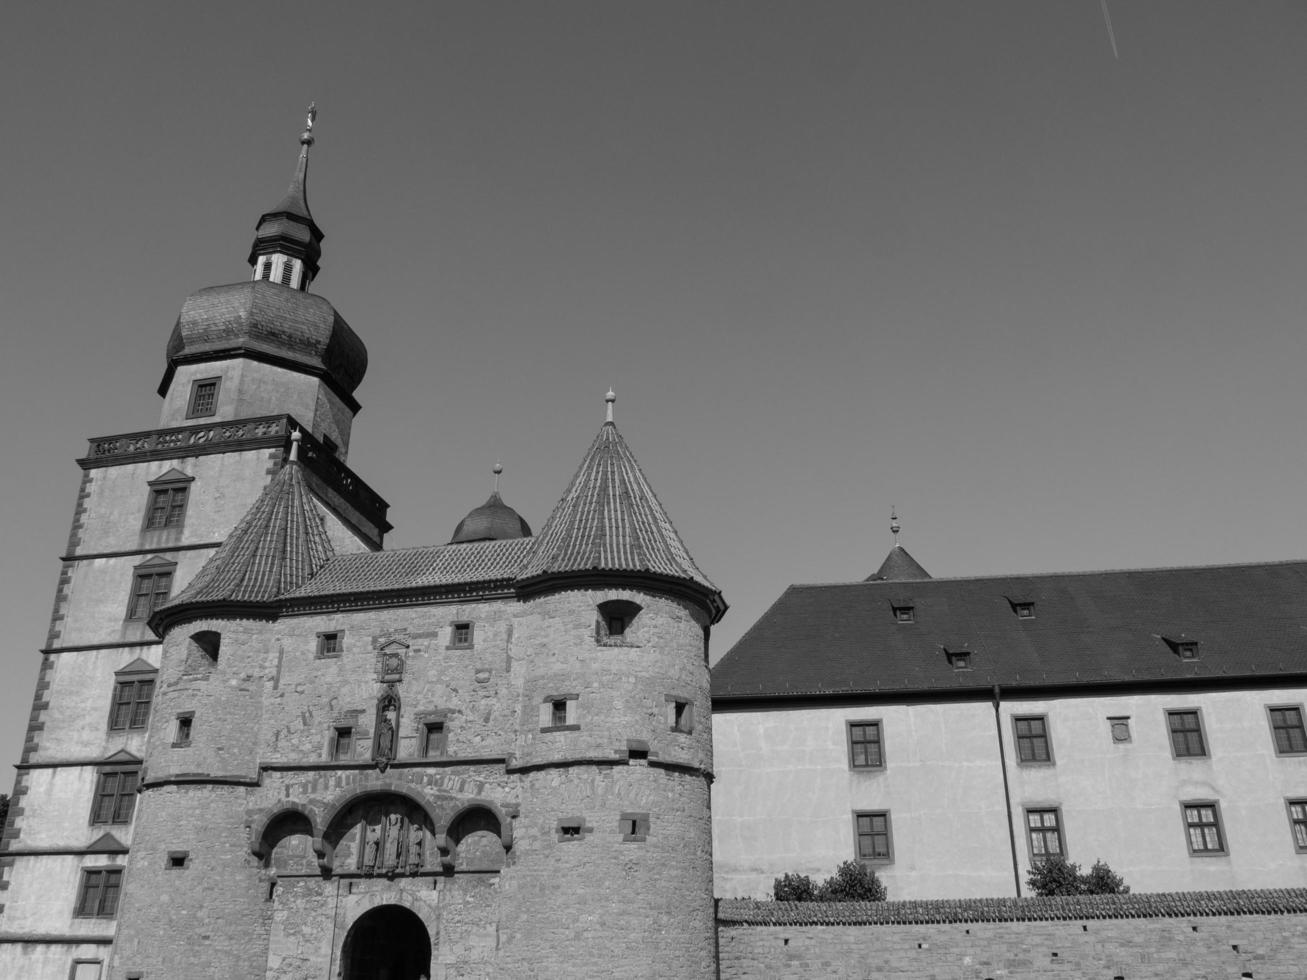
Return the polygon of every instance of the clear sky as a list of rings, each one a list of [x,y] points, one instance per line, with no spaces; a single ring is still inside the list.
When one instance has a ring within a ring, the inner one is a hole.
[[[309,201],[327,236],[316,290],[336,304],[371,351],[349,463],[392,504],[390,547],[446,541],[462,515],[487,497],[498,456],[505,498],[539,529],[603,419],[603,391],[616,388],[618,423],[695,557],[733,605],[713,639],[717,658],[790,582],[865,578],[887,553],[890,504],[898,505],[905,546],[936,576],[1292,559],[1307,556],[1303,367],[1307,364],[1307,2],[1109,1],[1120,60],[1115,59],[1099,0],[494,3],[10,3],[0,44],[0,288],[4,305],[0,379],[0,612],[6,625],[0,712],[0,762],[17,761],[87,438],[155,426],[166,336],[188,292],[250,276],[244,260],[259,213],[279,200],[292,169],[306,103],[320,106]]]

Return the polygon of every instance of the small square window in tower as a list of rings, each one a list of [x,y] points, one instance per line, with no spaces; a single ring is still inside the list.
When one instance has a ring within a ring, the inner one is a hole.
[[[172,747],[185,747],[191,744],[193,725],[193,711],[177,715],[175,723],[174,737]]]
[[[559,694],[546,697],[540,705],[540,726],[542,731],[558,731],[577,730],[579,717],[578,706],[579,696],[575,694]]]
[[[336,631],[319,633],[316,654],[317,658],[339,657],[343,651],[343,633]]]
[[[457,649],[468,649],[473,647],[474,628],[473,623],[466,621],[453,622],[451,627],[450,648]]]
[[[642,608],[637,604],[628,600],[609,600],[598,604],[599,619],[596,624],[597,639],[601,644],[620,645],[630,645],[634,639],[634,623]]]
[[[693,704],[689,700],[668,696],[667,703],[669,729],[674,732],[689,734],[693,732]]]
[[[186,418],[195,418],[212,416],[216,414],[217,408],[217,400],[221,378],[213,378],[202,379],[193,381]]]

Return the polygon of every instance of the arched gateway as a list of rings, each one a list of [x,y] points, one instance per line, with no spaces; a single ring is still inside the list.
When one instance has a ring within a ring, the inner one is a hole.
[[[342,980],[416,980],[430,975],[431,943],[427,928],[415,913],[399,905],[384,905],[369,910],[354,922],[346,936],[342,952]]]

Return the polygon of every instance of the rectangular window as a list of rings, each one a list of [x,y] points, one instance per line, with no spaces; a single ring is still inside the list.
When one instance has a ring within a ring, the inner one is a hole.
[[[1050,857],[1065,856],[1063,837],[1060,822],[1060,812],[1058,808],[1026,809],[1026,820],[1030,860],[1034,862],[1039,862]]]
[[[450,646],[454,648],[470,648],[473,644],[473,624],[469,622],[455,622],[451,628]]]
[[[540,705],[540,726],[542,731],[565,730],[579,730],[579,696],[575,694],[554,694],[545,698]]]
[[[1213,801],[1194,801],[1181,804],[1185,821],[1189,851],[1193,855],[1218,855],[1226,853],[1219,814],[1219,805]]]
[[[1307,753],[1307,729],[1305,729],[1302,708],[1298,706],[1280,706],[1267,708],[1277,755],[1290,755]]]
[[[343,651],[343,634],[339,632],[325,632],[318,635],[317,657],[330,657],[339,656]]]
[[[145,728],[148,722],[154,687],[154,679],[120,681],[116,683],[109,728],[115,731]]]
[[[152,487],[145,529],[154,529],[182,526],[184,519],[189,490],[188,486]]]
[[[1048,735],[1047,716],[1018,716],[1013,718],[1019,763],[1051,763],[1053,759],[1050,740]]]
[[[281,284],[285,286],[289,286],[293,283],[294,265],[292,261],[288,259],[284,261],[281,273]]]
[[[1167,716],[1173,754],[1174,758],[1201,758],[1207,755],[1200,714],[1197,709],[1168,711]]]
[[[99,773],[93,802],[91,824],[125,824],[131,821],[133,813],[139,774],[139,769],[103,771]]]
[[[883,768],[884,764],[880,721],[858,721],[847,723],[850,760],[851,769],[876,769]]]
[[[427,722],[423,727],[423,756],[429,758],[440,758],[447,755],[447,734],[444,722]]]
[[[688,699],[667,695],[665,699],[666,703],[667,724],[670,731],[688,734],[694,731],[694,718],[693,703]]]
[[[1307,853],[1307,799],[1296,799],[1287,801],[1288,812],[1295,849],[1299,853]]]
[[[337,761],[348,761],[352,759],[354,743],[354,731],[352,727],[346,726],[341,726],[334,729],[332,745],[332,760]]]
[[[192,418],[216,415],[216,403],[219,386],[220,378],[210,378],[193,381],[187,414],[187,418]]]
[[[871,812],[855,812],[854,819],[856,842],[856,854],[859,861],[887,863],[892,862],[892,843],[889,811],[873,811]]]
[[[113,918],[116,914],[123,872],[122,868],[84,869],[75,915],[79,917]]]
[[[154,610],[168,599],[171,587],[172,571],[142,571],[136,573],[127,616],[128,620],[147,620]]]
[[[173,747],[180,747],[189,746],[191,742],[193,722],[193,713],[189,713],[176,716],[176,720]]]

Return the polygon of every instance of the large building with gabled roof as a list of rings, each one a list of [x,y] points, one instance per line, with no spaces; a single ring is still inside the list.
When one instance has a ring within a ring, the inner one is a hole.
[[[727,608],[718,589],[697,567],[613,421],[613,393],[598,433],[539,535],[496,491],[460,523],[447,544],[386,552],[387,505],[347,464],[356,391],[368,366],[364,343],[327,300],[306,291],[318,274],[323,236],[305,195],[312,116],[287,196],[258,220],[249,281],[205,289],[186,299],[168,343],[159,428],[91,440],[17,782],[1,852],[0,976],[45,980],[129,980],[329,977],[344,980],[552,976],[701,978],[716,974],[711,854],[708,633]]]
[[[1101,858],[1139,892],[1307,886],[1307,562],[935,579],[898,544],[894,546],[879,570],[863,582],[790,586],[714,668],[714,843],[718,896],[767,895],[774,878],[789,872],[824,877],[841,861],[857,860],[875,869],[895,899],[1026,895],[1029,869],[1054,854],[1088,867]]]

